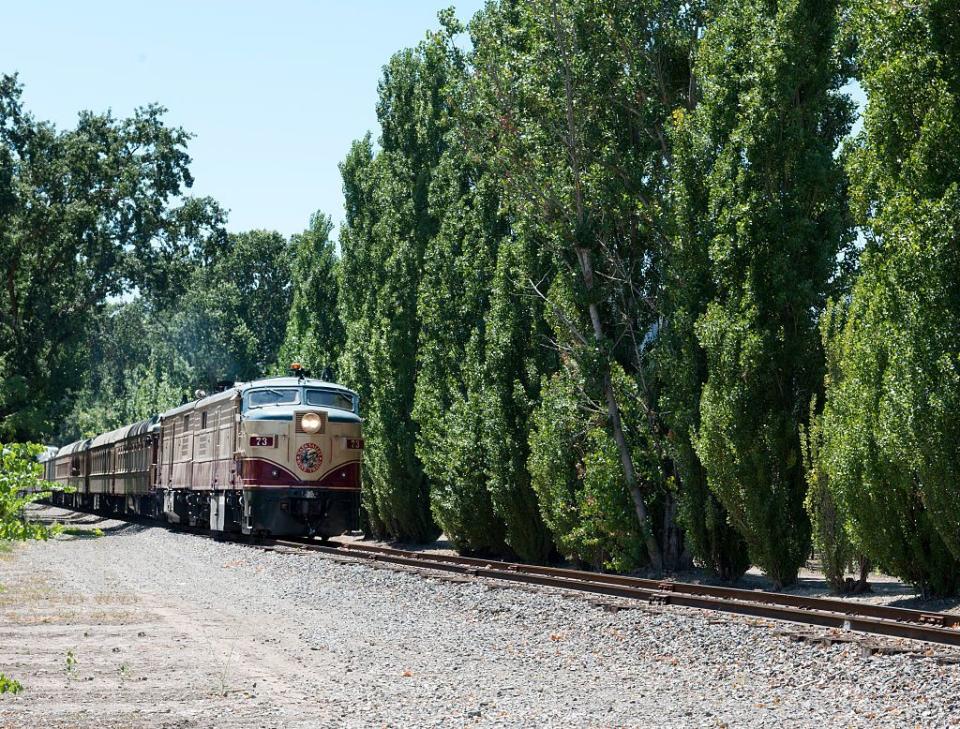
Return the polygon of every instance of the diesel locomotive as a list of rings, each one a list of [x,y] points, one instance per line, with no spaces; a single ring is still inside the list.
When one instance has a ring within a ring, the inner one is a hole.
[[[333,536],[358,527],[363,443],[358,394],[340,385],[308,377],[296,364],[292,375],[241,383],[117,430],[64,446],[44,459],[45,479],[72,488],[68,491],[54,491],[50,500],[56,505],[119,515],[133,515],[225,532],[259,535]]]

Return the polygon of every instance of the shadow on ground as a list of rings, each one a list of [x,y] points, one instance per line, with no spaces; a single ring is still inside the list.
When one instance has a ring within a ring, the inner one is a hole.
[[[116,522],[112,520],[101,520],[110,522],[110,526],[85,525],[81,527],[66,525],[61,534],[64,539],[81,539],[102,538],[112,536],[123,536],[136,534],[149,529],[158,528],[151,525],[125,522]]]

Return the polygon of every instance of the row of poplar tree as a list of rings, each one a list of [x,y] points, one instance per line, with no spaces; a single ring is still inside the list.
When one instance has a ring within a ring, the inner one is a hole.
[[[154,414],[192,397],[195,388],[277,372],[297,358],[318,373],[326,366],[362,395],[366,447],[364,481],[368,529],[380,536],[421,542],[444,532],[462,550],[542,561],[558,555],[603,568],[670,570],[695,562],[732,579],[756,563],[779,585],[789,584],[814,546],[837,589],[851,565],[887,570],[931,593],[955,593],[960,577],[960,8],[954,0],[531,0],[491,2],[464,28],[445,10],[439,31],[388,61],[379,88],[380,138],[356,141],[341,166],[347,208],[337,247],[329,218],[318,213],[304,233],[289,239],[268,231],[227,234],[224,211],[210,198],[191,198],[187,132],[164,125],[161,107],[140,108],[129,120],[84,111],[74,129],[58,130],[24,110],[17,77],[0,76],[0,440],[66,442]],[[852,78],[867,95],[861,128],[853,133]]]
[[[331,245],[294,275],[293,313],[284,350],[313,366],[336,365],[339,380],[361,392],[365,419],[364,504],[372,533],[423,542],[443,531],[459,549],[543,561],[555,553],[601,567],[674,569],[692,559],[732,579],[755,563],[779,586],[793,582],[815,544],[831,581],[839,589],[851,564],[884,569],[934,594],[956,591],[960,567],[960,8],[953,0],[904,3],[885,0],[502,0],[490,3],[464,28],[445,10],[439,31],[389,59],[378,88],[379,141],[357,140],[341,166],[347,209],[336,259]],[[862,129],[851,135],[856,109],[846,91],[853,78],[867,94]]]

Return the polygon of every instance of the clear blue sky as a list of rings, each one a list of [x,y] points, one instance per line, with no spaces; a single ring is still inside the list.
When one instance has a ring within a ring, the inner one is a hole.
[[[62,127],[73,126],[78,110],[113,111],[116,116],[127,116],[138,106],[157,101],[169,109],[167,120],[196,134],[190,146],[195,194],[212,196],[230,210],[229,229],[271,228],[288,235],[306,228],[311,212],[322,209],[338,223],[344,214],[338,165],[352,141],[370,130],[379,134],[374,108],[381,69],[394,51],[416,44],[428,29],[437,28],[436,13],[452,3],[465,21],[483,5],[482,0],[379,0],[268,2],[209,0],[171,0],[161,3],[111,2],[8,2],[3,9],[4,39],[0,47],[0,73],[18,72],[25,87],[24,100],[29,111]]]

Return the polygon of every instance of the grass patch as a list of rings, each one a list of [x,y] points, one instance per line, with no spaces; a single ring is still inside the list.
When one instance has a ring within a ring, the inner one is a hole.
[[[65,535],[82,538],[97,538],[102,537],[105,535],[102,529],[95,527],[91,528],[73,527],[63,526],[60,533]]]
[[[22,684],[16,680],[9,678],[0,672],[0,694],[9,693],[16,695],[23,689]]]

